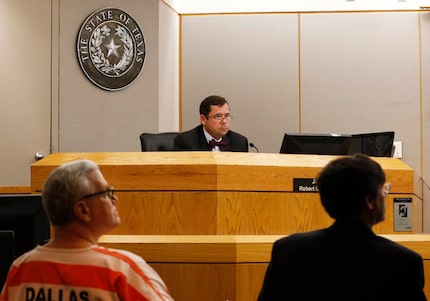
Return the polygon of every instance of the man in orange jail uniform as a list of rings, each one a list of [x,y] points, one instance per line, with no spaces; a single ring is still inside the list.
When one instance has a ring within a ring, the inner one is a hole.
[[[42,195],[42,202],[54,231],[53,238],[45,245],[39,246],[17,258],[12,264],[0,297],[1,301],[106,301],[126,300],[131,301],[173,301],[165,285],[157,273],[139,256],[127,251],[105,248],[97,245],[99,237],[119,225],[120,219],[116,207],[118,199],[95,163],[88,160],[80,160],[64,164],[53,171],[46,181]]]

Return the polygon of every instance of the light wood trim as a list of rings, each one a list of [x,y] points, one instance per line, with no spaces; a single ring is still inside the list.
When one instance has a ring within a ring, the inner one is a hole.
[[[219,262],[242,263],[250,262],[259,263],[268,263],[270,260],[270,252],[274,241],[286,235],[105,235],[100,238],[99,244],[104,246],[124,249],[129,250],[143,256],[149,262],[190,262],[213,263]],[[390,234],[388,235],[381,235],[413,250],[420,254],[425,260],[430,260],[430,234]]]
[[[291,192],[293,187],[292,182],[293,178],[314,178],[327,163],[337,157],[334,156],[304,155],[271,154],[267,153],[209,152],[112,152],[108,153],[54,153],[31,165],[31,186],[33,192],[41,191],[44,182],[51,171],[56,167],[64,163],[78,159],[89,159],[98,163],[105,177],[118,190],[174,190],[178,191],[191,190],[246,191],[270,191]],[[414,193],[414,183],[413,170],[399,159],[389,158],[375,158],[382,166],[386,172],[387,178],[393,185],[393,193]]]
[[[31,187],[29,186],[0,186],[0,194],[30,194],[31,192]]]
[[[430,260],[430,234],[381,234],[380,236],[386,237],[388,239],[392,240],[413,250],[418,253],[422,256],[424,260]]]
[[[99,244],[107,247],[125,249],[143,256],[149,262],[186,262],[219,263],[236,262],[235,245],[235,236],[209,235],[116,235],[107,235],[100,238]]]

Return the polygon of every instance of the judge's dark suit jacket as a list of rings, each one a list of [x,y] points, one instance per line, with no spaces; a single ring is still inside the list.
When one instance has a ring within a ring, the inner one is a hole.
[[[276,241],[273,247],[271,262],[268,267],[258,301],[279,300],[322,301],[328,300],[351,301],[384,300],[391,301],[395,300],[410,301],[426,300],[423,290],[424,279],[422,258],[416,253],[396,243],[374,234],[369,226],[356,222],[342,222],[336,221],[331,227],[313,232],[294,234]]]
[[[211,149],[205,137],[202,124],[190,130],[181,133],[174,139],[174,149],[186,151],[186,150],[193,151],[210,151]],[[223,138],[228,144],[225,151],[242,152],[248,152],[249,148],[247,138],[233,131],[229,130],[227,134]]]

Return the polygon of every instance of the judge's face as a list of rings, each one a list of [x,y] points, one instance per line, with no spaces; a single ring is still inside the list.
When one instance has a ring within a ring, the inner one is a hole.
[[[201,123],[207,132],[217,140],[226,135],[229,130],[230,126],[230,113],[229,106],[227,103],[221,106],[211,105],[211,110],[208,115],[209,116],[200,115],[200,119]]]

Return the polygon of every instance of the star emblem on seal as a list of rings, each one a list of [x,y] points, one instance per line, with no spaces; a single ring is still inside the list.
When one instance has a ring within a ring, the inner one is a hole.
[[[77,55],[81,68],[90,81],[100,88],[111,91],[115,91],[123,89],[131,84],[138,76],[143,68],[146,55],[146,45],[143,33],[135,20],[127,13],[121,10],[114,8],[105,8],[93,12],[83,23],[80,29],[77,40]]]

